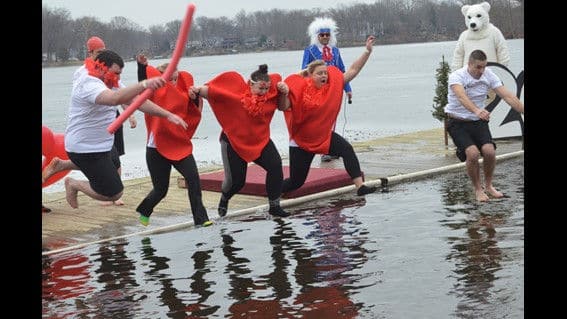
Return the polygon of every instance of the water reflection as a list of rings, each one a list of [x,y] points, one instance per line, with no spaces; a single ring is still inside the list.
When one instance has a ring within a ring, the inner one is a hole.
[[[442,184],[446,218],[442,223],[454,231],[456,235],[447,239],[452,248],[446,259],[455,263],[454,276],[456,282],[450,293],[456,295],[460,300],[455,311],[456,317],[465,318],[493,317],[495,312],[505,314],[501,308],[504,300],[510,301],[512,293],[496,288],[497,282],[502,276],[503,264],[506,254],[515,255],[523,262],[523,258],[517,251],[523,249],[523,231],[520,235],[515,231],[507,233],[507,229],[515,224],[514,215],[518,212],[511,203],[518,203],[523,206],[523,162],[522,165],[510,165],[500,168],[495,175],[495,185],[503,191],[506,197],[501,199],[492,199],[487,203],[479,203],[475,200],[469,180],[463,171],[464,178],[443,179]],[[500,246],[503,241],[509,242],[506,253]],[[510,246],[510,243],[518,243],[518,246]],[[523,225],[523,213],[520,220]],[[518,262],[517,258],[513,258],[514,262]],[[518,209],[523,212],[523,207]],[[523,304],[522,300],[518,301]]]
[[[364,232],[352,217],[348,218],[342,213],[343,210],[364,205],[364,199],[348,200],[335,200],[328,207],[320,209],[308,208],[294,212],[310,230],[306,236],[297,235],[292,221],[279,219],[272,220],[275,224],[274,233],[270,238],[272,262],[270,266],[272,271],[255,280],[249,276],[254,262],[247,258],[237,256],[238,252],[244,249],[237,247],[237,241],[229,234],[223,234],[223,253],[229,262],[226,268],[230,281],[230,297],[237,301],[229,307],[230,317],[261,318],[355,318],[362,305],[353,303],[349,298],[349,285],[354,284],[357,277],[347,273],[366,262],[365,250],[361,247],[364,241],[359,235]],[[268,290],[274,291],[266,297],[254,297],[258,292]],[[355,290],[355,284],[350,289]],[[347,227],[342,225],[351,223]]]
[[[179,297],[183,292],[174,287],[174,282],[183,280],[174,278],[166,271],[171,267],[167,264],[172,260],[169,258],[156,255],[156,250],[151,246],[151,238],[147,237],[142,240],[142,259],[150,262],[148,265],[150,269],[144,272],[146,278],[146,284],[159,285],[160,287],[153,289],[159,292],[160,305],[166,306],[168,310],[165,315],[170,318],[186,318],[190,314],[192,318],[207,318],[207,316],[215,312],[218,307],[212,307],[204,304],[208,297],[214,293],[211,289],[211,284],[204,279],[205,275],[210,272],[206,261],[210,259],[210,251],[196,251],[192,256],[195,271],[191,277],[190,292],[198,297],[193,297],[186,301]]]
[[[76,309],[71,310],[70,315],[78,316],[83,312],[79,304],[76,307],[72,300],[77,299],[92,292],[94,289],[90,282],[92,279],[89,272],[90,263],[88,257],[79,253],[77,253],[64,258],[54,259],[48,255],[42,257],[42,315],[48,314],[54,309],[67,305]]]
[[[354,196],[308,203],[294,209],[292,217],[284,219],[268,219],[263,215],[219,222],[211,227],[157,234],[141,239],[136,238],[43,257],[42,312],[44,318],[373,318],[515,318],[523,315],[523,221],[523,162],[513,161],[509,165],[497,166],[495,184],[509,197],[480,204],[476,203],[465,173],[449,174],[423,181],[395,186],[390,193],[377,193],[361,198]]]
[[[98,268],[93,272],[98,275],[96,281],[102,285],[102,287],[93,292],[91,296],[83,301],[85,309],[90,308],[95,310],[103,318],[135,318],[136,311],[139,307],[134,297],[136,296],[135,291],[139,285],[134,278],[135,264],[126,254],[126,248],[129,244],[123,239],[111,245],[100,246],[97,253],[92,255],[99,264]]]
[[[343,210],[364,206],[365,202],[364,198],[357,198],[353,199],[339,199],[332,202],[330,207],[319,209],[305,219],[309,222],[314,220],[314,228],[305,238],[314,240],[313,248],[300,250],[295,255],[297,262],[295,273],[296,280],[301,285],[301,292],[296,298],[294,303],[302,306],[300,314],[305,318],[353,318],[358,315],[358,311],[363,305],[354,303],[349,296],[359,288],[356,284],[358,277],[349,273],[354,269],[360,268],[367,260],[367,253],[363,246],[366,240],[365,231],[353,216],[347,217]]]
[[[211,256],[212,250],[207,250],[203,251],[197,251],[193,254],[192,258],[194,262],[195,273],[190,277],[192,280],[190,287],[192,293],[198,297],[186,308],[191,314],[195,318],[203,317],[204,318],[214,313],[219,309],[219,305],[212,306],[205,304],[209,296],[213,296],[214,292],[211,288],[211,282],[204,279],[206,275],[211,272],[210,268],[211,264]]]

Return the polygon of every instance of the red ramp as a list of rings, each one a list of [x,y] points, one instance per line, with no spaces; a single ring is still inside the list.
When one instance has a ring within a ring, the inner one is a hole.
[[[312,167],[309,172],[308,176],[304,185],[298,189],[283,195],[284,198],[294,198],[341,187],[351,185],[353,181],[344,169],[322,168],[318,168]],[[267,196],[265,188],[265,182],[266,172],[260,166],[253,164],[248,167],[246,182],[239,194],[243,194],[259,196]],[[220,192],[223,179],[224,179],[224,171],[219,171],[215,172],[200,174],[202,190]],[[289,166],[283,166],[283,173],[285,179],[289,176]],[[179,184],[180,187],[186,187],[184,180],[180,177]]]

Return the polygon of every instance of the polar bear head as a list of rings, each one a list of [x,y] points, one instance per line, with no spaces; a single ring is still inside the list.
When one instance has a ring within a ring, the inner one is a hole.
[[[481,31],[485,29],[489,26],[489,16],[490,4],[487,2],[483,2],[479,4],[470,5],[466,5],[462,6],[461,11],[465,18],[465,23],[468,30],[475,32]]]

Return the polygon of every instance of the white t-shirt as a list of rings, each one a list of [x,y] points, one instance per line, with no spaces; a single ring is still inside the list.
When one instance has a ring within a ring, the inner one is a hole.
[[[449,74],[448,83],[449,88],[448,92],[448,103],[444,108],[445,113],[453,115],[459,118],[471,120],[479,120],[479,117],[464,107],[459,101],[454,92],[449,87],[453,84],[459,84],[463,86],[468,97],[475,105],[481,109],[485,107],[484,104],[488,93],[490,89],[494,89],[503,85],[501,80],[496,75],[493,71],[488,68],[487,67],[479,79],[476,79],[470,75],[467,69],[467,65]]]
[[[87,70],[85,64],[82,64],[73,74],[73,78],[72,80],[74,84],[75,82],[82,74],[87,73]]]
[[[65,148],[67,152],[84,153],[102,152],[111,151],[113,144],[114,136],[107,131],[107,127],[115,120],[117,106],[99,105],[94,102],[99,94],[108,89],[101,79],[88,75],[85,69],[85,72],[79,72],[76,79],[74,78],[65,137]]]

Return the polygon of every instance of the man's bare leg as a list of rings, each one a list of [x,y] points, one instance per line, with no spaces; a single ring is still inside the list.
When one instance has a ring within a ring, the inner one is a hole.
[[[78,208],[78,191],[76,187],[76,183],[79,182],[70,177],[66,177],[64,183],[65,183],[66,199],[69,204],[72,208]]]
[[[108,201],[112,202],[118,200],[122,196],[122,192],[110,197],[99,194],[92,190],[88,181],[84,181],[76,180],[70,177],[65,178],[66,197],[67,201],[72,208],[78,208],[78,203],[77,196],[79,191],[96,200],[103,201]]]
[[[492,183],[493,179],[493,176],[496,164],[496,159],[495,150],[493,144],[486,144],[482,146],[483,156],[483,166],[485,178],[485,188],[488,193],[495,198],[500,198],[505,195],[499,191],[494,187]]]
[[[42,182],[43,184],[47,180],[53,175],[61,171],[70,170],[78,170],[78,168],[72,161],[68,160],[63,160],[57,157],[54,157],[48,165],[43,169],[42,174]]]
[[[113,201],[105,201],[101,202],[101,206],[112,206],[110,205],[123,206],[125,203],[120,199]],[[120,166],[117,170],[119,175],[121,176],[121,168]]]
[[[467,173],[471,180],[475,192],[475,196],[477,201],[488,201],[489,197],[485,194],[483,189],[482,189],[480,177],[480,166],[478,162],[480,156],[480,152],[475,145],[471,145],[465,149],[466,157],[466,167]]]

